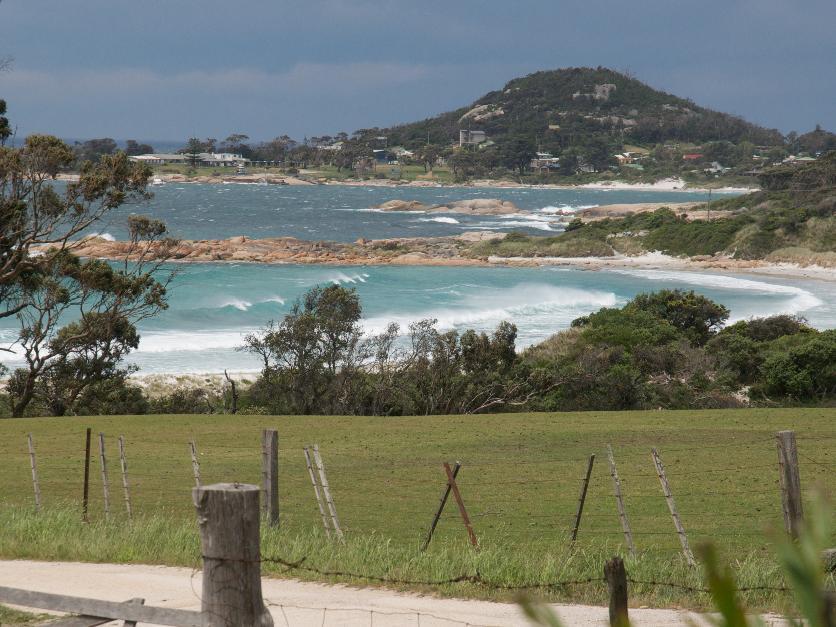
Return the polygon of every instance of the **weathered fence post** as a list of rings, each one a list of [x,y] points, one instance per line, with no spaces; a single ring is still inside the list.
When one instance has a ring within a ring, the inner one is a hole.
[[[478,540],[475,534],[455,478],[452,473],[449,463],[444,462],[443,466],[453,494],[458,506],[463,523],[465,525],[471,545],[478,548]]]
[[[617,504],[618,512],[625,538],[626,543],[631,555],[635,556],[635,547],[633,542],[632,533],[626,513],[621,490],[621,486],[611,445],[607,445],[607,450],[611,473],[614,486],[614,492]]]
[[[580,524],[591,475],[595,459],[595,455],[593,453],[589,458],[586,473],[582,485],[579,497],[576,515],[571,537],[571,542],[575,542],[578,534]]]
[[[105,438],[104,433],[99,432],[99,446],[102,480],[103,486],[104,506],[105,518],[109,520],[110,510],[109,487],[105,451]]]
[[[231,625],[246,627],[273,627],[273,621],[263,601],[261,583],[259,487],[254,485],[222,483],[193,488],[193,497],[198,516],[203,562],[203,576],[201,609],[205,627],[227,627]]]
[[[322,501],[317,480],[314,473],[310,453],[308,447],[303,448],[306,461],[306,466],[310,476],[314,490],[317,503],[322,519],[326,536],[329,540],[331,536],[329,522]]]
[[[278,526],[279,522],[278,472],[278,430],[264,429],[262,435],[262,444],[263,448],[262,459],[263,468],[262,472],[264,503],[262,508],[267,515],[267,520],[270,526]]]
[[[201,482],[200,465],[197,456],[196,446],[194,440],[189,440],[189,447],[193,470],[194,479],[196,488],[201,486]]]
[[[623,560],[618,557],[614,557],[606,562],[604,568],[604,575],[607,582],[610,597],[609,602],[609,622],[612,627],[626,627],[629,625],[628,608],[628,592],[626,572]]]
[[[91,442],[91,428],[87,427],[86,432],[85,459],[84,466],[84,481],[83,490],[82,513],[82,519],[84,523],[88,522],[89,483],[90,452]]]
[[[319,452],[318,445],[314,443],[313,450],[314,460],[316,464],[323,492],[331,517],[331,521],[336,535],[342,540],[344,536],[340,526],[334,502],[330,492],[330,488],[322,459]]]
[[[38,478],[35,451],[31,432],[28,436],[28,447],[30,459],[30,464],[33,484],[35,505],[35,511],[40,513],[41,507],[41,496]]]
[[[125,506],[127,515],[130,521],[132,518],[132,511],[130,498],[129,486],[125,448],[124,436],[120,435],[118,439],[121,472]]]
[[[680,540],[684,555],[689,566],[696,566],[695,560],[690,548],[685,530],[681,522],[664,468],[656,448],[651,448],[651,454],[661,486],[678,535]]]
[[[801,489],[796,440],[794,431],[781,431],[776,434],[779,466],[779,478],[782,495],[782,503],[785,526],[786,530],[793,539],[797,539],[803,520],[803,511],[801,497]]]
[[[438,507],[432,521],[426,537],[421,547],[422,552],[426,550],[431,540],[447,501],[452,487],[448,479]],[[452,474],[454,480],[457,476],[461,467],[460,463],[456,461]]]

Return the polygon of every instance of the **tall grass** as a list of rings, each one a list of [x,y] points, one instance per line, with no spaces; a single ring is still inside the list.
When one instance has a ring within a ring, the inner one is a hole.
[[[601,604],[607,603],[606,585],[601,580],[604,562],[621,549],[606,542],[574,550],[562,539],[550,549],[534,552],[520,551],[518,546],[501,542],[501,538],[484,538],[478,551],[464,543],[443,539],[423,553],[415,547],[375,534],[347,534],[345,544],[328,540],[318,528],[291,531],[262,526],[262,571],[267,576],[345,583],[364,586],[385,585],[390,588],[451,596],[512,601],[521,586],[533,586],[531,593],[545,600]],[[112,563],[146,563],[198,568],[202,562],[195,519],[161,513],[140,516],[131,522],[120,518],[82,523],[77,507],[54,506],[39,513],[8,506],[0,508],[0,556],[5,558]],[[704,588],[701,568],[690,568],[682,557],[672,557],[649,551],[634,557],[624,556],[629,577],[635,581],[666,583],[675,585],[631,584],[630,597],[632,604],[662,607],[683,607],[702,611],[712,606],[708,594],[679,587]],[[744,554],[727,555],[740,587],[784,587],[784,582],[779,565],[773,555],[755,551]],[[791,611],[787,594],[773,590],[744,592],[743,600],[752,610]],[[482,582],[432,584],[464,575],[478,576]],[[300,564],[301,568],[291,569],[272,558]],[[396,580],[388,583],[358,576]],[[583,582],[551,587],[554,582]]]

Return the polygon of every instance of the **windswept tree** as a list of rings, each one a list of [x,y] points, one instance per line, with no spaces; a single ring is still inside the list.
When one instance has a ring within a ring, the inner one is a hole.
[[[23,358],[25,366],[12,372],[7,386],[14,416],[23,416],[34,400],[40,409],[61,415],[71,410],[76,399],[92,385],[118,375],[122,357],[139,344],[135,323],[165,308],[167,278],[160,275],[161,265],[177,243],[167,237],[164,223],[135,215],[129,221],[130,238],[122,263],[115,264],[93,259],[82,260],[73,253],[83,235],[111,210],[127,202],[140,201],[149,197],[145,189],[150,172],[146,167],[130,162],[124,153],[103,156],[97,163],[82,162],[79,180],[58,188],[51,180],[75,161],[72,149],[54,136],[30,136],[21,148],[0,147],[0,318],[16,317],[21,331],[12,349]]]
[[[7,108],[6,100],[0,99],[0,146],[4,145],[12,133],[11,127],[8,118],[5,116]]]

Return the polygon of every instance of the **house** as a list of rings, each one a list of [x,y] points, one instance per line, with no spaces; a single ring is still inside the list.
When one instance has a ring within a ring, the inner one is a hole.
[[[187,162],[187,155],[176,153],[171,154],[165,153],[161,154],[148,154],[131,156],[128,158],[132,161],[149,165],[180,164]]]
[[[731,170],[731,168],[723,166],[717,161],[713,161],[708,168],[704,168],[704,173],[715,174],[721,174]]]
[[[701,153],[687,153],[682,156],[683,161],[698,161],[702,159],[704,155]]]
[[[200,153],[198,156],[198,163],[203,166],[212,167],[239,167],[251,161],[239,154],[231,153]],[[190,155],[186,155],[190,159]]]
[[[484,131],[476,130],[477,131],[461,129],[460,132],[459,147],[470,146],[476,146],[487,141],[487,136]]]
[[[559,157],[554,157],[551,153],[545,152],[537,152],[535,158],[531,159],[530,164],[530,169],[538,171],[544,171],[555,170],[559,168]]]

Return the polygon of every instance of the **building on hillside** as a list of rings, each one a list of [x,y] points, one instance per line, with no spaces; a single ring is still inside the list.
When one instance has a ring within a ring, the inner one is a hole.
[[[485,132],[480,130],[460,129],[459,147],[470,146],[477,146],[487,141],[487,136]]]
[[[704,172],[710,174],[722,174],[731,170],[730,166],[729,168],[722,165],[717,161],[713,161],[708,168],[704,168]]]
[[[701,153],[687,153],[682,156],[683,161],[698,161],[700,160],[705,156]]]
[[[557,170],[560,166],[560,161],[559,157],[554,157],[551,153],[545,152],[537,152],[535,158],[531,159],[530,164],[530,168],[535,171],[544,172],[551,170]]]

